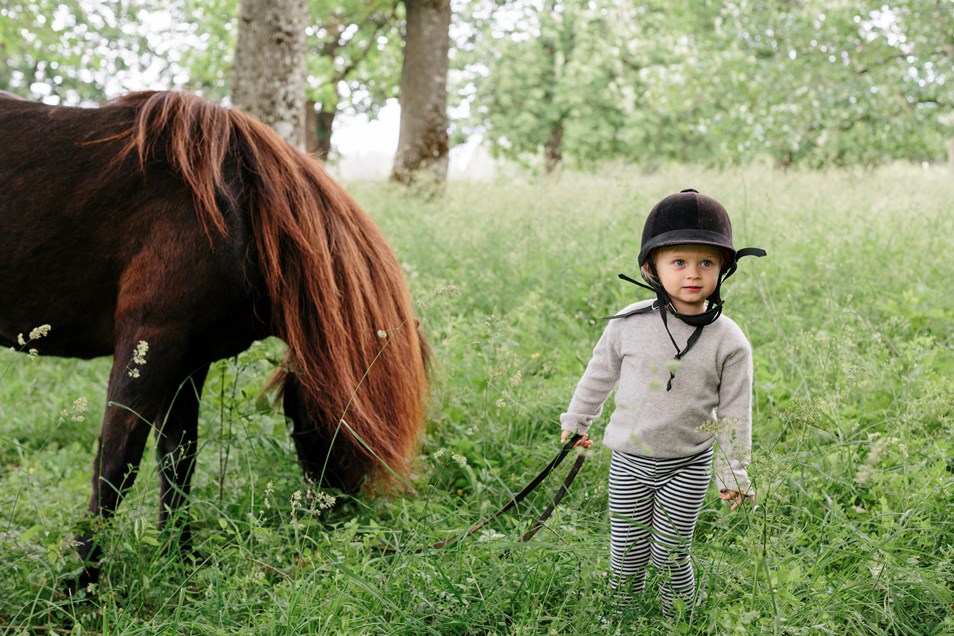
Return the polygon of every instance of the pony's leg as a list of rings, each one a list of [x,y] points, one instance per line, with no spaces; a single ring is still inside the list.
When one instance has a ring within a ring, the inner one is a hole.
[[[86,529],[77,538],[79,555],[84,564],[84,571],[74,585],[81,589],[98,580],[100,572],[98,564],[102,555],[101,547],[94,538],[99,526],[113,515],[125,493],[134,483],[150,429],[175,387],[176,370],[179,366],[179,356],[174,353],[181,350],[154,332],[150,336],[136,332],[119,339],[109,381],[107,406],[100,434],[98,446],[93,466],[92,488]],[[154,352],[163,351],[163,355],[151,357],[145,365],[138,369],[139,373],[131,373],[136,367],[130,361],[137,342],[151,336],[150,347]]]
[[[191,527],[188,520],[188,499],[196,455],[198,416],[202,389],[209,367],[207,365],[195,371],[179,384],[163,421],[155,427],[155,432],[160,479],[159,530],[163,530],[171,520],[179,533],[180,546],[186,550],[191,549]]]

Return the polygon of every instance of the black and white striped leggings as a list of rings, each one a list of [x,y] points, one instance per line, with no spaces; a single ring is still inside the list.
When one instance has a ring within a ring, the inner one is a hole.
[[[669,613],[675,594],[689,602],[693,599],[695,582],[690,556],[690,547],[695,527],[710,480],[713,451],[711,447],[703,452],[690,457],[663,459],[655,459],[613,451],[609,481],[609,502],[611,529],[611,584],[618,594],[620,606],[632,606],[635,602],[634,595],[642,592],[645,586],[646,567],[651,557],[655,567],[669,580],[662,585],[661,594],[663,611]]]

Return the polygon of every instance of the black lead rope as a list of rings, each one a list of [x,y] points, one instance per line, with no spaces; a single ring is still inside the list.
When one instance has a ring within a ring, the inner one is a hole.
[[[441,549],[453,543],[466,538],[521,502],[561,463],[582,437],[580,434],[574,434],[568,440],[554,458],[522,489],[506,504],[489,516],[472,526],[466,531],[443,540],[430,546],[421,547],[411,552],[419,553],[427,549]],[[529,541],[545,523],[568,490],[583,464],[587,455],[580,453],[571,469],[544,512],[535,520],[531,527],[521,538],[519,542]],[[399,551],[392,545],[383,545],[379,549],[386,553],[395,553]]]

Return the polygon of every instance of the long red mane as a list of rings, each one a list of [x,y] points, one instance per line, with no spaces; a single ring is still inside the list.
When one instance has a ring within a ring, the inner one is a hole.
[[[287,368],[279,371],[273,383],[282,383],[287,372],[294,372],[307,397],[316,425],[340,429],[335,437],[340,450],[375,459],[377,481],[390,482],[391,473],[405,474],[423,421],[428,382],[426,370],[427,344],[420,335],[402,270],[382,234],[356,202],[325,171],[321,164],[293,148],[267,126],[244,114],[183,93],[133,93],[116,102],[139,110],[121,157],[136,156],[143,168],[158,154],[191,186],[199,219],[207,234],[228,232],[228,225],[217,199],[230,198],[225,166],[237,164],[246,211],[254,236],[254,256],[267,290],[272,332],[288,345]]]

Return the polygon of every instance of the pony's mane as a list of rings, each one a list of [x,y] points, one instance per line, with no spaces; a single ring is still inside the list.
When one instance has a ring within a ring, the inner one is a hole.
[[[323,426],[340,427],[338,442],[353,445],[348,451],[376,458],[384,463],[376,475],[389,483],[389,469],[404,475],[421,424],[427,387],[425,342],[419,334],[402,270],[380,231],[355,201],[326,172],[320,163],[284,142],[271,128],[247,115],[188,94],[173,92],[132,93],[111,103],[116,106],[136,109],[136,119],[119,158],[134,155],[144,171],[151,161],[164,161],[175,169],[194,194],[195,209],[206,233],[228,234],[228,225],[215,197],[229,197],[222,170],[229,160],[240,168],[247,214],[253,230],[257,260],[270,298],[272,331],[288,345],[287,368],[296,374]],[[279,371],[274,382],[281,383],[285,370]]]

